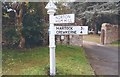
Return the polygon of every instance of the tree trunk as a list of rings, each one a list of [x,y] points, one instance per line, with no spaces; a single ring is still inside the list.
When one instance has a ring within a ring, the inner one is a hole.
[[[17,18],[17,29],[20,39],[20,41],[18,47],[20,48],[24,48],[25,44],[25,38],[23,37],[22,30],[23,27],[22,22],[22,9],[21,7],[19,13],[16,14]]]

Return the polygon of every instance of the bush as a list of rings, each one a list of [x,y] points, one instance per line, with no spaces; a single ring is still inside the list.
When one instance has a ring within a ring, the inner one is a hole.
[[[45,36],[44,35],[45,33],[44,28],[45,30],[44,25],[44,23],[42,23],[42,20],[39,15],[35,13],[36,14],[31,14],[29,13],[25,15],[23,19],[23,34],[25,38],[26,43],[26,47],[32,47],[36,46],[43,45],[44,41],[43,43]]]
[[[7,27],[9,26],[5,27],[3,25],[3,30],[2,28],[3,32],[2,31],[3,35],[2,33],[3,39],[3,43],[4,43],[3,47],[5,47],[12,48],[17,47],[17,46],[19,42],[19,37],[16,31],[15,27],[11,26],[12,27]]]

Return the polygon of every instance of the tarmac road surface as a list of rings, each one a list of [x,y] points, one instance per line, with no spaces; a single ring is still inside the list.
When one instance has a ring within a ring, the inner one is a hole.
[[[111,47],[105,46],[98,44],[90,42],[85,42],[85,40],[83,46],[87,55],[87,57],[91,65],[94,70],[96,75],[118,75],[118,47]]]

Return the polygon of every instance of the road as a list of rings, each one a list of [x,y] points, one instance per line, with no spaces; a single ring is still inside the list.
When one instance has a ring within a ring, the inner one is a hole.
[[[87,55],[89,61],[91,65],[94,70],[96,75],[118,75],[118,48],[116,47],[111,47],[105,46],[90,42],[84,42],[83,46]]]

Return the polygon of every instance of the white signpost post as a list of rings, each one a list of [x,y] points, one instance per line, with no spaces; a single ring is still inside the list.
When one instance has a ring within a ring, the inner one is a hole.
[[[70,14],[58,15],[54,16],[54,12],[55,13],[57,8],[53,2],[51,0],[46,6],[45,8],[49,10],[47,12],[49,15],[49,41],[50,55],[50,75],[53,76],[56,74],[56,70],[55,65],[56,67],[55,62],[55,46],[56,48],[55,43],[55,35],[71,35],[69,34],[73,35],[71,34],[75,35],[78,34],[76,35],[80,34],[78,35],[83,34],[87,34],[88,33],[87,30],[88,32],[88,27],[86,26],[54,26],[54,24],[67,23],[74,23],[75,19],[75,15],[74,14]]]
[[[51,22],[55,19],[53,19],[54,15],[55,11],[56,13],[55,9],[57,9],[57,8],[53,2],[51,0],[46,6],[45,8],[49,10],[47,12],[49,15],[49,26],[50,24],[49,29],[49,41],[50,55],[50,75],[53,76],[56,74],[55,61],[55,38],[54,27],[54,23]]]

